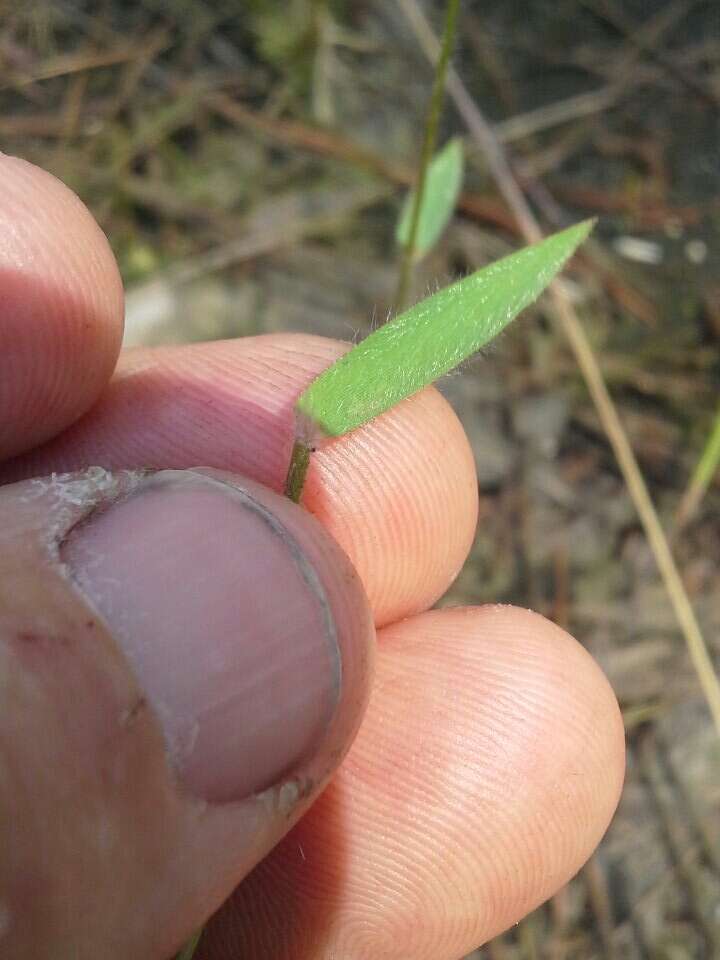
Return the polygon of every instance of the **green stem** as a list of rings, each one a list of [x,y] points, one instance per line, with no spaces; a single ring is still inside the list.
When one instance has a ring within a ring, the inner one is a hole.
[[[293,446],[290,463],[285,483],[285,495],[295,503],[299,503],[302,493],[310,461],[311,450],[302,440],[296,439]]]
[[[682,528],[696,513],[716,471],[720,466],[720,406],[715,415],[714,423],[709,437],[678,508],[676,519],[676,529]]]
[[[436,65],[433,86],[427,111],[418,181],[415,193],[407,245],[404,248],[394,306],[395,312],[401,311],[406,302],[416,250],[416,243],[428,167],[434,151],[443,99],[447,68],[452,48],[459,5],[459,0],[448,0],[445,13],[445,21],[441,49]]]
[[[202,926],[186,943],[176,956],[175,960],[192,960],[203,932]]]

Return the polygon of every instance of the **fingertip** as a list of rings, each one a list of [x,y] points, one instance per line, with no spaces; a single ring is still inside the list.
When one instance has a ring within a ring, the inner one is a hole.
[[[476,608],[484,630],[503,640],[508,649],[508,678],[512,679],[514,665],[519,658],[522,662],[517,668],[517,684],[533,694],[539,707],[550,723],[562,722],[572,747],[585,754],[590,770],[585,782],[594,784],[596,809],[604,814],[598,818],[603,832],[617,805],[625,775],[625,735],[623,719],[614,689],[597,662],[583,645],[564,629],[535,611],[510,605],[495,604]]]
[[[246,957],[283,956],[311,960],[320,941],[328,955],[402,957],[451,960],[464,955],[519,920],[561,887],[587,860],[603,834],[615,808],[623,776],[623,736],[616,701],[600,670],[575,640],[540,616],[511,607],[492,606],[431,611],[384,628],[379,635],[377,674],[365,720],[349,754],[329,788],[294,831],[242,885],[208,931],[207,955],[231,938]],[[289,906],[280,916],[268,907],[280,898]]]
[[[394,930],[394,940],[417,936],[417,956],[424,955],[419,937],[442,939],[442,924],[430,921],[416,933],[410,906],[419,889],[428,910],[432,902],[443,903],[446,913],[457,916],[455,952],[441,955],[461,955],[515,923],[554,893],[580,869],[602,838],[617,806],[624,776],[624,733],[617,700],[601,669],[575,639],[539,614],[509,606],[495,605],[432,611],[385,628],[380,634],[378,675],[366,720],[341,775],[345,775],[354,799],[347,829],[360,845],[353,884],[371,888],[375,881],[364,872],[363,860],[376,863],[376,872],[385,876],[415,867],[415,877],[383,906],[382,924]],[[403,863],[389,862],[373,839],[392,823],[397,823]],[[474,907],[468,908],[457,897],[457,889],[472,890]],[[434,864],[443,861],[447,888],[436,882]]]
[[[51,174],[20,158],[0,156],[0,457],[10,456],[50,438],[88,409],[108,381],[119,353],[123,321],[123,295],[119,272],[105,235],[79,198]]]
[[[478,518],[478,492],[473,453],[460,421],[448,401],[432,386],[403,401],[396,408],[316,452],[303,501],[350,555],[372,600],[378,626],[427,610],[446,591],[459,572],[472,546]]]

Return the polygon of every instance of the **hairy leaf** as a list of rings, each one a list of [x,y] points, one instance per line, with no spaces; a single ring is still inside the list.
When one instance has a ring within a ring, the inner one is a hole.
[[[594,221],[585,221],[510,255],[443,289],[405,312],[375,331],[326,370],[306,389],[297,402],[299,432],[309,440],[319,436],[340,436],[362,425],[451,370],[495,337],[529,304],[534,301],[590,232]]]

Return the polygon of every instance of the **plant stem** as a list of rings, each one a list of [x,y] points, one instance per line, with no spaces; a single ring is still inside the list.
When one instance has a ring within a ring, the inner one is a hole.
[[[570,344],[639,517],[679,625],[718,734],[720,736],[720,683],[710,654],[640,468],[604,380],[599,364],[570,299],[560,285],[552,283],[550,289],[558,320]],[[500,191],[516,218],[527,241],[536,242],[542,235],[539,225],[515,177],[505,152],[487,121],[456,72],[451,70],[448,75],[448,90],[468,128],[482,150]],[[397,0],[431,63],[439,57],[437,41],[416,0]]]
[[[425,124],[418,181],[415,193],[409,232],[408,241],[403,250],[398,283],[394,304],[395,313],[401,311],[406,301],[416,250],[416,243],[425,189],[428,167],[434,151],[442,105],[448,63],[452,49],[459,4],[459,0],[447,0],[444,29],[439,56],[436,63],[433,84]]]
[[[176,954],[175,960],[192,960],[200,940],[204,928],[200,928],[186,943],[177,955]]]
[[[309,465],[311,449],[301,439],[296,439],[292,449],[291,458],[285,483],[285,495],[295,503],[299,503],[303,489]]]
[[[709,485],[716,471],[720,466],[720,407],[718,407],[711,432],[686,490],[683,495],[678,508],[675,521],[675,531],[679,531],[695,514]]]

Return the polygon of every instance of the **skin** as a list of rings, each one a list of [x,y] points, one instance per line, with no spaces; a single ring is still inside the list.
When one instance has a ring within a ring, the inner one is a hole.
[[[3,956],[126,956],[163,960],[219,906],[200,944],[202,960],[238,958],[453,960],[517,921],[559,888],[579,869],[602,837],[618,801],[624,771],[624,738],[617,702],[601,671],[580,645],[559,628],[527,610],[496,606],[429,611],[460,570],[476,532],[477,490],[471,451],[455,414],[436,391],[427,389],[365,427],[315,454],[302,509],[280,497],[289,452],[294,398],[345,347],[314,336],[279,336],[118,354],[122,321],[122,288],[107,242],[83,205],[54,178],[23,161],[0,157],[0,459],[0,529],[0,676],[14,696],[5,703],[0,731],[0,907],[8,899],[24,918]],[[90,623],[83,602],[61,576],[45,545],[58,508],[51,491],[29,501],[27,479],[90,464],[112,469],[208,467],[246,477],[314,559],[333,607],[348,668],[331,733],[308,762],[305,795],[270,790],[263,801],[204,805],[179,788],[168,767],[156,718],[146,706],[132,714],[121,756],[135,774],[119,797],[95,775],[107,758],[107,716],[142,702],[142,691],[103,623]],[[79,828],[91,809],[102,813],[119,838],[111,872]],[[54,648],[18,642],[19,634],[37,635],[39,624],[66,631],[65,659]],[[79,764],[90,787],[73,792],[67,768]],[[63,700],[70,679],[82,695]],[[64,911],[41,910],[57,897]],[[374,655],[371,615],[378,630]]]

